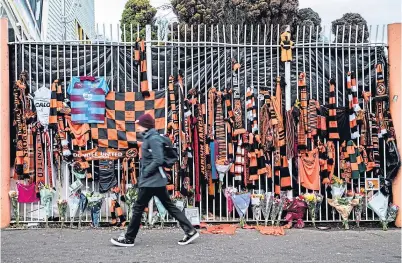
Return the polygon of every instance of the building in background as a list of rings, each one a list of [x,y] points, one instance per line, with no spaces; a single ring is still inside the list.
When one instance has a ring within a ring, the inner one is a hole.
[[[94,0],[0,0],[0,15],[7,17],[9,21],[10,37],[10,41],[19,40],[46,41],[61,41],[90,40],[94,38],[95,20],[95,13]]]

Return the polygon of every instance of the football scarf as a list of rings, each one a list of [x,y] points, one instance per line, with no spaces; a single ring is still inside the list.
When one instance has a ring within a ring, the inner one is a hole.
[[[225,131],[225,125],[223,116],[222,103],[223,94],[220,92],[218,92],[216,98],[216,114],[215,125],[216,123],[215,137],[218,144],[218,155],[219,160],[227,160],[226,144]]]
[[[32,131],[32,125],[30,124],[26,125],[28,126],[26,138],[27,138],[27,153],[24,158],[24,174],[31,175],[32,177],[35,171],[34,166],[34,143]]]
[[[208,119],[208,135],[209,140],[214,140],[215,130],[215,108],[216,92],[216,88],[213,87],[209,90],[208,95],[208,114],[209,112]]]
[[[49,115],[49,126],[57,129],[58,125],[58,114],[63,107],[63,95],[61,86],[61,82],[60,80],[56,80],[52,83],[51,90],[50,108]]]
[[[236,61],[232,61],[232,85],[233,89],[234,109],[234,121],[235,119],[233,135],[235,136],[240,135],[246,132],[244,128],[243,122],[242,105],[240,96],[240,88],[238,78],[238,73],[240,68],[240,64],[235,62]]]
[[[382,64],[378,64],[376,67],[377,76],[376,93],[375,101],[376,109],[376,113],[377,125],[379,129],[378,132],[378,137],[381,138],[387,133],[387,128],[384,119],[385,100],[388,99],[386,86],[385,86],[383,70]]]
[[[270,110],[271,106],[271,101],[270,97],[268,93],[267,93],[265,94],[264,95],[264,103],[261,109],[260,110],[260,129],[259,133],[261,136],[261,142],[263,149],[265,153],[271,152],[273,147],[273,128]]]
[[[303,151],[307,150],[307,133],[306,135],[308,122],[307,113],[307,91],[306,84],[305,75],[303,72],[299,74],[298,84],[300,91],[300,113],[298,129],[298,149],[299,151]]]
[[[139,140],[142,140],[142,134],[135,132],[135,121],[143,114],[150,114],[155,120],[155,128],[160,134],[164,134],[165,122],[165,91],[151,91],[149,96],[145,99],[141,92],[127,92],[123,93],[117,92],[109,92],[106,98],[106,115],[104,123],[91,124],[91,131],[92,139],[98,147],[107,148],[121,149],[136,148]]]
[[[69,131],[71,136],[73,145],[76,146],[80,147],[84,147],[87,145],[87,141],[89,140],[90,127],[88,123],[82,124],[75,124],[71,121],[71,117],[69,116],[64,116],[67,121],[69,128],[65,131]],[[59,126],[59,130],[63,130],[64,129],[60,129],[61,127]]]
[[[257,108],[255,100],[254,92],[254,88],[250,87],[246,89],[246,100],[247,118],[249,122],[249,130],[253,133],[259,132],[258,131],[258,125],[257,112]]]
[[[336,106],[335,87],[336,83],[334,79],[330,79],[329,82],[330,86],[329,95],[328,107],[329,111],[328,122],[328,139],[331,140],[335,141],[340,139],[339,133],[338,130],[338,126],[336,114]]]
[[[357,91],[356,82],[355,78],[354,73],[348,72],[347,77],[348,100],[349,104],[348,103],[349,111],[349,122],[351,133],[351,137],[352,139],[356,139],[360,136],[358,132],[357,125],[357,121],[355,112],[358,106],[357,95]]]
[[[292,159],[295,156],[294,151],[294,144],[295,132],[294,134],[295,128],[295,124],[293,116],[293,109],[286,111],[286,156],[288,159]]]
[[[53,174],[52,160],[51,151],[51,145],[49,133],[48,131],[45,131],[44,134],[45,143],[47,147],[46,149],[47,165],[47,174],[48,184],[50,187],[54,187]]]
[[[35,180],[36,184],[36,192],[38,192],[41,187],[45,185],[45,176],[44,157],[42,144],[41,133],[38,127],[36,130],[36,151],[35,155],[36,163],[36,176]]]
[[[315,100],[311,99],[308,103],[308,123],[307,138],[312,139],[317,135],[317,124],[318,120],[317,115],[317,105],[316,107],[317,102]]]
[[[140,76],[140,82],[141,92],[144,98],[150,96],[150,93],[148,85],[147,74],[147,66],[146,53],[145,44],[144,40],[138,38],[135,44],[134,49],[134,60],[136,65],[139,66]]]

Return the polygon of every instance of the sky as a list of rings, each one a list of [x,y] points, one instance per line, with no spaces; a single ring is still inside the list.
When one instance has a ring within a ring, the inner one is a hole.
[[[345,13],[352,12],[361,14],[367,21],[368,25],[385,25],[402,21],[401,14],[401,0],[319,0],[299,0],[299,8],[305,8],[310,7],[319,14],[322,20],[322,25],[329,26],[333,20],[340,18]],[[96,23],[99,23],[99,28],[104,22],[107,26],[105,27],[110,28],[109,24],[114,24],[113,30],[115,30],[117,24],[121,18],[122,11],[127,0],[95,0],[95,19]],[[170,2],[168,0],[150,0],[152,6],[157,7]],[[110,35],[110,33],[106,31],[106,35]]]

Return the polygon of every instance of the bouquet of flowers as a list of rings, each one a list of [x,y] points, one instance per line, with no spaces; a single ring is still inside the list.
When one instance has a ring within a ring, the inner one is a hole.
[[[360,227],[360,223],[362,215],[363,207],[364,197],[365,197],[363,193],[359,192],[360,193],[355,193],[354,198],[354,199],[358,200],[358,202],[356,206],[354,208],[354,212],[356,220],[357,227]]]
[[[271,211],[271,219],[272,225],[274,225],[277,218],[278,217],[281,204],[281,199],[277,197],[274,197],[272,206]]]
[[[172,200],[176,206],[181,211],[183,211],[186,205],[186,198],[181,195],[180,192],[176,192],[176,194],[172,199]],[[179,227],[179,222],[177,224]]]
[[[62,199],[58,199],[57,203],[58,211],[59,211],[60,221],[64,222],[61,224],[63,224],[66,219],[67,205],[67,200]]]
[[[136,200],[138,196],[138,193],[137,188],[133,187],[129,187],[127,190],[125,195],[124,196],[124,202],[126,203],[127,207],[127,215],[128,219],[129,219],[131,215],[131,211],[134,203]]]
[[[81,225],[82,217],[85,210],[87,206],[88,202],[88,200],[85,193],[80,193],[79,196],[79,219],[78,226],[80,229]]]
[[[55,190],[48,185],[46,185],[40,189],[40,193],[41,201],[42,204],[45,208],[46,224],[46,228],[48,225],[48,217],[51,215],[52,211],[52,207],[53,197],[55,193]]]
[[[261,220],[261,210],[262,206],[261,205],[261,201],[264,197],[264,195],[262,194],[253,194],[252,196],[251,194],[251,199],[252,209],[254,217],[257,222],[257,226],[259,224],[259,220]]]
[[[296,228],[303,228],[304,226],[303,218],[306,210],[307,209],[307,205],[304,201],[304,197],[301,195],[286,203],[285,209],[287,212],[285,219],[288,223],[288,227],[291,228],[293,223],[292,224],[293,220],[297,220]]]
[[[323,196],[321,194],[317,193],[316,194],[316,203],[315,214],[315,218],[319,218],[319,216],[321,209],[321,205],[323,200]]]
[[[232,165],[233,164],[228,161],[229,160],[225,160],[221,159],[222,160],[217,160],[215,164],[216,170],[218,171],[219,175],[219,190],[223,189],[222,188],[223,180],[225,175],[230,169]]]
[[[86,196],[87,202],[87,206],[91,212],[92,226],[96,228],[97,227],[99,227],[99,221],[100,213],[104,197],[104,196],[98,193],[92,193],[87,193]]]
[[[281,192],[280,197],[279,208],[278,215],[276,223],[277,227],[278,226],[280,225],[280,221],[282,217],[283,210],[285,202],[289,201],[288,200],[286,195],[285,192]]]
[[[399,208],[400,207],[394,204],[390,203],[388,207],[387,216],[385,221],[383,223],[382,221],[383,229],[385,232],[388,228],[388,223],[395,221]]]
[[[237,192],[237,189],[233,187],[226,187],[224,191],[224,195],[226,198],[227,202],[228,212],[229,214],[232,213],[234,206],[232,198],[231,199],[232,194],[233,194]]]
[[[262,200],[262,212],[264,216],[265,226],[267,226],[267,224],[271,211],[271,209],[273,205],[274,200],[274,196],[272,192],[267,192]]]
[[[17,226],[19,223],[19,219],[18,202],[18,192],[13,190],[11,191],[9,191],[9,196],[11,201],[12,209],[12,215],[15,219]]]
[[[384,195],[381,191],[379,191],[371,197],[368,202],[368,208],[369,208],[376,213],[380,220],[382,224],[383,228],[383,230],[387,230],[387,220],[388,208],[389,196]]]
[[[358,199],[353,199],[349,198],[344,198],[328,199],[328,204],[329,204],[337,210],[341,215],[345,229],[348,230],[349,228],[348,219],[351,212],[354,206],[358,205],[359,201]]]
[[[240,226],[243,227],[244,227],[245,223],[245,216],[247,212],[250,202],[251,198],[251,194],[247,192],[241,192],[236,194],[237,193],[232,194],[232,199],[234,203],[234,205],[240,217]]]
[[[74,194],[68,198],[69,213],[70,219],[70,226],[71,228],[74,220],[74,219],[79,207],[80,199],[78,194]]]
[[[344,180],[343,180],[338,177],[334,175],[331,179],[331,190],[332,198],[335,199],[338,197],[342,197],[346,190],[346,186]]]
[[[163,205],[159,199],[155,196],[154,198],[156,206],[157,206],[158,212],[155,217],[155,219],[159,219],[160,223],[161,221],[161,226],[163,229],[167,212],[166,208]],[[157,220],[153,221],[153,224],[157,222],[155,221]]]
[[[316,213],[317,201],[317,197],[315,193],[305,193],[303,196],[305,201],[307,205],[308,210],[312,220],[313,226],[316,227],[315,221],[316,219]]]

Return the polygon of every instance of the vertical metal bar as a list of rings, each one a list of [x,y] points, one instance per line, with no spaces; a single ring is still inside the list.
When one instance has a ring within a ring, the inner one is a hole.
[[[118,23],[116,28],[117,38],[117,55],[116,53],[117,59],[117,84],[116,91],[118,92],[122,92],[121,88],[120,87],[120,43],[118,42],[121,42],[120,35],[119,25]],[[118,180],[118,185],[120,189],[122,188],[121,183],[121,177],[122,179],[121,170],[123,169],[120,159],[117,160],[118,166],[117,174]]]
[[[31,56],[32,53],[31,49],[31,45],[29,42],[28,47],[28,54],[29,64],[28,68],[29,76],[29,85],[30,93],[32,93],[33,92],[32,87],[32,73]],[[33,215],[32,211],[34,210],[33,207],[33,203],[31,203],[30,214],[30,221],[34,221],[33,219]],[[24,54],[23,52],[23,56],[24,58]]]
[[[52,186],[56,187],[56,183],[55,185],[54,182],[57,182],[58,178],[56,179],[57,176],[54,176],[53,169],[53,156],[52,152],[53,138],[51,130],[49,130],[50,143],[49,147],[50,148],[46,150],[50,150],[50,160],[48,160],[48,162],[50,161],[51,166],[50,164],[52,175],[52,181],[54,185]],[[52,75],[52,45],[49,45],[49,87],[51,87]],[[52,217],[54,217],[54,209],[52,209],[51,214]],[[44,58],[45,56],[45,49],[44,51]],[[52,203],[52,208],[53,206],[53,201]],[[45,72],[45,67],[44,70]],[[45,83],[45,80],[44,81]]]
[[[258,129],[257,133],[261,135],[259,132],[260,130],[260,101],[259,97],[260,93],[260,24],[258,24],[257,29],[257,92],[256,96],[257,104],[257,121]],[[258,180],[258,184],[259,194],[261,194],[261,177],[259,174]]]
[[[207,39],[207,25],[204,25],[204,42],[205,48],[204,50],[205,54],[204,65],[205,71],[207,71],[207,43],[206,45]],[[205,76],[204,84],[205,96],[205,108],[207,109],[207,108],[208,102],[208,91],[207,72],[205,72],[204,76]],[[209,196],[208,185],[206,185],[206,201],[205,199],[206,205],[206,220],[209,221]],[[206,109],[206,126],[208,123],[208,109],[207,111]]]
[[[322,99],[323,97],[322,104],[323,105],[325,106],[326,100],[326,96],[325,89],[328,84],[328,82],[325,77],[325,53],[324,44],[325,32],[326,28],[324,24],[323,29],[322,37],[323,35],[322,44],[322,90],[323,94]],[[328,195],[326,190],[325,193],[325,205],[326,207],[325,212],[326,210],[325,220],[328,221]],[[327,141],[325,137],[324,139],[324,143],[327,143]]]
[[[297,92],[296,96],[298,100],[299,98],[299,90],[298,81],[299,69],[298,64],[299,54],[298,54],[299,49],[297,46],[295,51],[296,55],[296,71],[295,75],[296,83],[296,94]],[[296,41],[300,40],[299,39],[299,25],[297,25],[296,30]],[[300,192],[300,183],[299,185],[299,194]]]
[[[332,36],[331,29],[329,29],[329,40],[328,44],[329,50],[329,77],[331,80],[332,76],[332,67],[331,50]],[[335,37],[335,42],[337,42],[338,31],[338,27],[336,28]],[[335,211],[332,207],[332,220],[335,221],[334,212],[335,214],[334,210]],[[340,174],[339,171],[339,164],[338,167],[338,175]],[[338,160],[338,165],[339,163],[339,158]],[[336,148],[339,149],[339,148],[340,147]],[[336,46],[336,43],[335,44]],[[338,86],[338,83],[337,84]],[[329,87],[329,84],[328,85]]]
[[[312,99],[313,98],[312,93],[312,76],[311,65],[312,49],[311,50],[312,42],[312,34],[313,28],[314,27],[310,26],[309,31],[309,63],[309,77],[310,99]],[[312,142],[312,146],[313,148],[313,144]]]
[[[214,67],[214,57],[213,42],[214,36],[213,38],[214,29],[214,25],[211,25],[211,37],[210,41],[211,51],[211,73],[212,87],[214,87],[214,74],[215,76]],[[216,190],[215,188],[214,197],[212,201],[213,209],[213,213],[214,219],[216,219],[215,214],[216,216]]]
[[[226,38],[226,29],[224,23],[222,26],[223,39],[224,47],[224,85],[225,93],[228,89],[227,84],[227,56],[226,51],[227,53],[226,43],[227,45]],[[228,135],[227,132],[228,128],[228,124],[229,123],[225,122],[225,136],[226,148],[227,154],[229,151]],[[228,208],[226,198],[225,199],[226,203],[225,208],[226,206],[226,221],[230,220],[229,219]],[[229,173],[227,173],[225,177],[225,186],[228,187],[228,178]],[[225,115],[225,119],[227,119],[227,110],[226,103],[224,103],[225,107],[224,108]],[[220,41],[219,36],[218,39]]]
[[[264,51],[264,89],[267,89],[268,82],[267,81],[267,51],[266,47],[267,29],[267,24],[264,24],[264,38],[263,42],[264,48],[263,53]],[[265,192],[268,192],[268,178],[269,177],[265,176]],[[264,103],[265,105],[265,100]],[[258,95],[259,97],[259,94]]]
[[[131,92],[134,92],[134,76],[133,71],[134,67],[133,58],[134,60],[133,47],[133,26],[131,22],[130,25],[130,52],[129,52],[131,59],[131,65],[130,69],[131,71],[130,75],[131,79]],[[158,76],[158,87],[160,86],[159,83],[159,73]],[[159,52],[158,50],[158,62],[159,60]],[[158,72],[159,70],[159,62],[158,64]]]
[[[371,44],[372,30],[372,26],[370,25],[369,33],[370,37],[369,38],[368,48],[368,52],[370,55],[368,56],[369,72],[368,70],[369,76],[369,82],[368,80],[369,90],[370,94],[372,94],[372,90],[371,77],[372,79],[371,72],[372,68],[371,63]],[[368,103],[369,105],[369,113],[370,115],[372,111],[372,107],[371,98]],[[366,212],[365,210],[366,216],[366,220],[368,220],[368,209],[366,205]],[[370,173],[370,177],[373,178],[373,173]],[[367,191],[365,191],[365,196],[367,199]],[[366,177],[365,180],[367,177],[366,175]]]
[[[233,49],[233,25],[230,25],[230,54],[231,62],[234,58]],[[232,68],[232,61],[230,65],[231,71],[230,70],[231,77],[231,81],[233,77]],[[235,187],[235,180],[233,176],[232,179],[232,187]],[[232,210],[232,220],[234,220],[235,214],[234,210],[233,212]],[[233,106],[233,95],[231,99],[231,103]],[[238,61],[239,57],[237,56],[236,60]],[[235,148],[234,150],[234,155],[235,153]],[[234,88],[232,85],[231,88]],[[235,159],[235,156],[234,157]]]
[[[271,96],[273,93],[274,80],[273,73],[273,68],[274,64],[273,63],[273,24],[271,24],[270,37],[270,79],[269,77],[271,90]],[[271,156],[271,164],[272,174],[273,176],[271,182],[271,187],[273,193],[275,184],[274,183],[274,154],[272,151]]]

